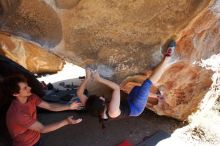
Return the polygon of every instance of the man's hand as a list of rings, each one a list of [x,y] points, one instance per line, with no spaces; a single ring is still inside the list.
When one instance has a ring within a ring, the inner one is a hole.
[[[82,110],[80,109],[84,108],[82,103],[80,102],[74,101],[76,102],[71,103],[69,107],[71,111],[72,110]]]
[[[67,125],[72,124],[77,124],[81,122],[83,120],[81,118],[77,119],[73,119],[73,116],[71,116],[66,119],[65,120],[67,123]]]

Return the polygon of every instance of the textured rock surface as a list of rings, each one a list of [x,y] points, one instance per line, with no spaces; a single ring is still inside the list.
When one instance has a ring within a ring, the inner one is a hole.
[[[37,42],[46,47],[53,47],[61,41],[62,35],[62,29],[61,24],[56,12],[49,6],[44,2],[43,1],[35,0],[10,0],[4,1],[6,0],[1,0],[0,2],[0,6],[1,10],[0,17],[0,29],[3,31],[9,32],[9,33],[23,37],[29,40],[31,40]]]
[[[219,40],[220,32],[220,28],[219,30],[220,22],[220,1],[216,0],[211,3],[209,8],[207,8],[202,12],[192,21],[190,25],[183,30],[182,30],[180,34],[180,38],[178,42],[178,51],[182,58],[188,58],[192,60],[206,59],[210,57],[211,55],[216,54],[220,52],[219,45],[220,47],[220,38]]]
[[[70,9],[77,5],[80,1],[81,0],[55,0],[55,3],[58,8],[65,9]]]
[[[6,2],[2,0],[1,4],[3,12],[7,10],[11,10],[9,15],[7,12],[1,14],[5,17],[2,20],[1,30],[15,34],[37,42],[44,46],[53,47],[63,38],[62,43],[53,49],[58,55],[62,55],[68,58],[74,63],[83,66],[87,64],[96,64],[104,76],[119,82],[129,75],[138,73],[154,66],[160,62],[161,58],[161,54],[160,45],[164,43],[170,36],[177,34],[182,29],[205,7],[209,4],[210,0],[203,0],[199,1],[195,0],[161,0],[157,1],[149,0],[124,1],[120,0],[106,0],[102,1],[98,0],[91,1],[81,0],[69,0],[41,1],[35,0],[31,1],[25,0],[17,0],[17,4],[9,0]],[[58,8],[64,8],[65,10],[61,10]]]
[[[163,76],[160,82],[160,86],[158,88],[162,91],[164,95],[164,99],[159,99],[159,103],[153,106],[149,105],[147,107],[159,114],[164,115],[171,116],[181,120],[185,120],[192,112],[196,111],[200,102],[209,88],[211,84],[211,72],[201,68],[196,65],[192,65],[192,62],[197,60],[204,59],[211,57],[211,55],[220,53],[219,44],[220,39],[219,38],[219,21],[220,15],[219,9],[220,5],[220,1],[216,1],[211,4],[209,8],[203,10],[185,29],[181,31],[177,44],[177,51],[180,57],[180,61],[171,66],[171,67]],[[151,72],[149,71],[144,75],[134,76],[126,79],[121,85],[123,89],[128,93],[135,85],[139,85],[144,79],[148,77]],[[155,91],[154,87],[152,90]]]
[[[112,72],[111,78],[119,82],[128,75],[139,73],[148,67],[152,67],[159,63],[160,59],[161,59],[160,46],[166,39],[175,34],[176,34],[190,22],[204,7],[208,5],[209,1],[205,0],[200,1],[194,0],[176,0],[178,1],[162,0],[157,1],[149,0],[146,1],[142,0],[132,1],[110,0],[112,1],[106,0],[102,1],[98,0],[91,1],[81,0],[73,9],[63,12],[62,16],[64,47],[59,49],[58,51],[72,59],[73,62],[82,66],[89,63],[95,64],[99,67],[103,68]],[[67,51],[70,52],[67,56]]]
[[[155,93],[159,90],[163,94],[163,98],[159,98],[159,99],[155,104],[155,101],[149,101],[147,107],[155,112],[160,115],[164,115],[173,117],[180,120],[186,120],[189,115],[197,110],[198,106],[205,94],[208,90],[212,82],[210,76],[211,72],[201,68],[195,65],[190,65],[190,63],[181,61],[172,65],[163,75],[158,86],[151,89],[151,91]],[[121,85],[121,87],[125,92],[129,93],[131,89],[135,86],[139,86],[151,73],[151,71],[147,71],[144,75],[138,75],[131,77],[127,78]]]
[[[18,38],[13,37],[5,34],[0,34],[0,46],[1,44],[0,50],[0,54],[9,58],[21,65],[30,71],[34,73],[54,73],[63,68],[64,62],[62,59],[55,55],[43,49],[38,46],[26,41],[26,42]]]
[[[59,55],[64,57],[76,64],[83,66],[87,64],[95,64],[102,75],[111,79],[119,83],[123,81],[121,86],[124,91],[129,92],[134,85],[138,85],[152,73],[148,70],[156,66],[161,60],[163,51],[159,48],[167,39],[175,35],[177,39],[177,54],[179,57],[179,61],[171,66],[163,76],[158,87],[153,87],[151,91],[162,90],[165,98],[158,101],[151,101],[154,106],[149,104],[147,107],[161,115],[165,115],[173,117],[180,120],[185,120],[187,116],[196,110],[198,105],[211,84],[211,72],[192,64],[192,62],[208,58],[213,54],[220,53],[219,30],[220,4],[219,0],[136,0],[95,0],[91,1],[83,0],[61,0],[41,1],[35,0],[31,1],[25,0],[18,0],[14,3],[10,0],[5,1],[0,0],[0,18],[1,30],[16,34],[37,42],[44,46],[50,47],[52,51]],[[17,44],[9,43],[10,48],[16,48]],[[19,62],[23,63],[25,60],[19,58]],[[142,72],[146,72],[142,75],[136,75]],[[124,80],[128,75],[134,75],[128,78]],[[30,66],[35,65],[32,62]]]

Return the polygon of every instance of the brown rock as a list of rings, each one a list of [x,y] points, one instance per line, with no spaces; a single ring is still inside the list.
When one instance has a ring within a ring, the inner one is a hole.
[[[219,49],[220,41],[219,37],[220,33],[219,24],[219,13],[217,12],[215,13],[216,9],[219,9],[219,6],[217,4],[213,3],[208,10],[208,8],[207,8],[202,11],[191,23],[191,24],[181,31],[178,43],[178,52],[180,52],[181,57],[185,58],[189,58],[193,60],[200,60],[201,58],[206,59],[210,57],[212,55],[220,52]]]
[[[63,60],[57,56],[43,49],[38,46],[26,41],[26,42],[18,38],[17,38],[3,34],[0,34],[0,44],[1,46],[0,51],[1,55],[3,55],[11,59],[17,63],[21,65],[30,71],[34,73],[54,73],[62,69],[64,64]]]
[[[162,94],[164,98],[158,99],[158,103],[154,103],[153,107],[151,102],[156,102],[151,100],[148,104],[147,108],[148,108],[160,115],[170,116],[179,120],[186,120],[189,115],[197,110],[198,106],[205,94],[208,90],[212,82],[211,79],[211,72],[194,65],[190,65],[189,62],[182,62],[182,61],[172,65],[164,74],[161,78],[159,87],[152,87],[150,91],[155,93],[158,89]],[[121,85],[121,89],[127,93],[129,93],[132,88],[137,85],[139,86],[147,77],[143,75],[139,76],[128,77]]]
[[[55,0],[56,6],[61,9],[70,9],[76,6],[80,1],[81,0]]]
[[[160,115],[170,116],[180,120],[184,120],[193,112],[197,110],[198,105],[210,86],[211,82],[211,72],[205,70],[195,65],[191,62],[210,57],[212,54],[219,53],[220,38],[219,40],[219,8],[218,4],[210,0],[161,0],[155,1],[151,0],[141,1],[124,1],[120,0],[116,1],[105,0],[101,1],[95,0],[91,1],[81,0],[55,0],[56,7],[66,10],[55,9],[57,13],[53,9],[43,2],[35,0],[31,1],[25,0],[21,0],[13,9],[6,3],[1,2],[0,8],[7,13],[3,13],[4,25],[1,25],[1,29],[24,37],[38,42],[42,45],[53,47],[63,38],[62,46],[60,43],[54,51],[70,60],[75,64],[83,66],[89,63],[95,64],[104,77],[107,77],[119,83],[129,75],[133,75],[121,83],[121,88],[128,93],[136,85],[140,85],[144,80],[150,76],[152,72],[147,70],[144,74],[138,75],[146,69],[153,68],[161,61],[162,55],[160,48],[169,37],[177,35],[177,55],[179,55],[179,61],[168,70],[161,79],[160,86],[151,88],[152,92],[159,90],[163,91],[164,98],[157,100],[149,98],[149,103],[147,107]],[[9,38],[1,38],[5,42],[5,46],[9,46],[7,51],[1,51],[16,60],[33,69],[39,62],[33,62],[34,58],[28,63],[22,58],[17,59],[13,54],[24,54],[28,57],[33,56],[37,58],[41,53],[37,52],[30,54],[23,50],[14,51],[20,43],[15,42],[11,43]],[[29,48],[31,53],[35,47],[25,42],[25,47]],[[59,15],[62,23],[62,28],[57,14]],[[40,58],[39,60],[43,60],[46,58]]]
[[[202,10],[207,7],[210,1],[204,0],[199,1],[195,0],[180,0],[174,1],[166,0],[152,1],[154,0],[140,1],[111,1],[107,0],[99,1],[96,0],[92,1],[81,0],[79,4],[72,9],[62,12],[62,25],[64,26],[63,30],[64,36],[63,35],[65,48],[60,48],[59,50],[63,55],[67,51],[73,53],[66,56],[72,59],[73,62],[81,66],[83,66],[89,62],[104,66],[113,72],[111,78],[114,80],[119,82],[127,76],[132,74],[136,74],[143,71],[148,67],[150,68],[158,64],[161,60],[160,45],[171,36],[178,33],[182,29]]]
[[[1,14],[1,18],[0,23],[1,21],[0,29],[15,35],[23,37],[29,40],[31,40],[37,42],[46,47],[53,47],[58,44],[61,40],[62,36],[62,27],[59,19],[56,12],[48,5],[45,2],[37,0],[20,0],[17,5],[15,4],[13,0],[9,0],[6,2],[5,0],[1,0],[0,5],[3,9],[2,8],[3,13]]]

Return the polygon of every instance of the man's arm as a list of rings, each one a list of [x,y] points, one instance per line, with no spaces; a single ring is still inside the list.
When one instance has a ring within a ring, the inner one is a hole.
[[[41,101],[41,103],[37,106],[51,111],[57,111],[72,110],[80,110],[82,107],[82,103],[76,102],[71,103],[73,104],[67,105],[57,104],[53,103],[49,103],[45,101]]]
[[[108,113],[111,118],[115,118],[119,116],[121,114],[120,105],[120,89],[119,85],[118,85],[115,83],[109,80],[107,80],[103,78],[100,77],[98,73],[99,72],[95,72],[93,75],[94,79],[100,83],[104,84],[111,88],[112,90],[113,88],[112,97],[109,105],[108,112]]]
[[[58,129],[64,126],[71,124],[76,124],[81,122],[82,120],[83,119],[78,119],[74,120],[72,116],[70,117],[68,117],[68,118],[58,122],[52,124],[46,125],[44,125],[38,121],[37,121],[30,126],[29,129],[40,132],[41,133],[46,133],[57,130]]]
[[[90,80],[91,76],[91,71],[88,67],[86,70],[86,76],[84,80],[82,82],[80,86],[77,91],[77,95],[82,103],[84,106],[88,98],[84,93],[84,89],[85,90],[89,80]]]

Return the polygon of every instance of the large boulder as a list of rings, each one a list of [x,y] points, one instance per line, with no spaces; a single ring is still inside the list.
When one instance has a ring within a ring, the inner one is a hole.
[[[102,1],[96,0],[92,1],[82,0],[74,8],[63,11],[61,16],[63,31],[64,47],[61,47],[56,51],[69,58],[75,63],[81,66],[88,64],[96,64],[99,69],[100,67],[104,75],[118,82],[122,81],[127,75],[136,74],[143,71],[147,68],[155,67],[161,60],[161,51],[160,46],[169,38],[174,35],[177,35],[180,30],[187,26],[193,19],[197,15],[209,4],[210,0],[179,0],[173,1],[167,0],[151,1],[153,0],[140,1],[125,1],[121,0],[115,1],[104,0]]]
[[[179,61],[171,66],[163,75],[160,80],[158,86],[151,87],[151,92],[155,93],[155,94],[159,91],[162,97],[155,101],[154,99],[152,100],[150,96],[148,99],[148,103],[146,107],[160,115],[164,115],[169,116],[182,121],[187,120],[188,116],[193,112],[197,111],[199,105],[204,96],[207,92],[212,83],[211,78],[211,74],[212,72],[197,66],[198,65],[193,65],[186,61]],[[140,75],[131,76],[124,80],[121,84],[121,89],[127,93],[131,91],[134,86],[140,86],[143,81],[149,77],[152,73],[152,71],[146,71],[144,74]]]
[[[76,6],[80,1],[81,0],[55,0],[55,3],[58,8],[63,9],[70,9]]]
[[[17,0],[16,4],[10,0],[6,2],[2,1],[3,11],[10,10],[10,13],[2,13],[5,19],[1,19],[2,23],[0,29],[23,37],[41,44],[42,46],[51,48],[54,52],[67,58],[74,63],[83,67],[87,64],[96,64],[103,75],[112,79],[115,81],[120,82],[128,75],[140,73],[146,69],[156,66],[161,60],[161,51],[160,46],[169,38],[174,35],[178,35],[179,31],[186,27],[203,9],[207,7],[211,0],[179,0],[175,1],[165,0],[154,1],[150,0],[144,1],[125,1],[121,0],[115,1],[104,0],[102,1],[96,0],[92,1],[82,0],[69,0],[41,1],[35,0],[31,1],[27,0]]]
[[[62,37],[62,28],[60,20],[56,12],[48,5],[43,1],[35,0],[10,0],[4,1],[6,0],[0,0],[0,11],[1,9],[0,18],[0,30],[5,31],[15,35],[23,37],[29,40],[31,40],[37,42],[46,47],[53,47],[55,46],[61,41]]]
[[[211,3],[209,7],[205,9],[184,29],[180,32],[179,37],[177,43],[177,52],[179,55],[179,61],[174,64],[165,72],[160,81],[160,85],[156,88],[163,92],[164,98],[159,100],[154,106],[150,104],[146,107],[152,110],[158,114],[163,115],[170,116],[180,120],[186,120],[189,115],[194,112],[197,111],[202,99],[209,89],[212,83],[211,77],[213,73],[205,68],[203,68],[198,66],[200,60],[210,58],[212,55],[220,53],[219,45],[220,41],[219,37],[220,33],[219,25],[220,19],[219,11],[220,7],[220,1],[216,1]],[[122,88],[125,92],[129,92],[134,86],[138,85],[146,79],[151,73],[149,70],[142,75],[133,76],[129,77],[121,84]],[[218,62],[216,62],[216,67],[218,66]],[[152,91],[155,91],[154,88],[152,88]],[[212,64],[214,65],[214,61]]]
[[[192,112],[196,111],[199,104],[212,83],[211,78],[212,72],[206,70],[200,67],[194,62],[208,58],[212,55],[219,52],[219,6],[220,0],[178,0],[174,1],[168,0],[160,0],[156,1],[148,0],[127,1],[119,0],[95,0],[91,1],[83,0],[70,0],[38,1],[18,0],[14,3],[10,0],[6,2],[0,0],[1,15],[0,20],[1,30],[9,32],[39,43],[43,46],[49,47],[51,51],[82,67],[88,64],[94,64],[103,76],[120,83],[122,88],[125,92],[129,92],[135,85],[140,85],[152,72],[148,70],[156,66],[162,60],[163,45],[168,38],[175,37],[177,41],[177,54],[179,61],[172,65],[161,78],[159,86],[152,88],[152,91],[162,90],[165,98],[154,101],[146,107],[159,114],[173,117],[180,120],[185,120]],[[22,58],[18,56],[17,61],[21,62],[24,67],[28,66]],[[9,54],[16,54],[17,50],[13,49],[6,49]],[[36,46],[31,50],[34,52],[31,56],[36,56],[41,55],[32,50],[36,50]],[[17,48],[19,43],[15,43],[12,47]],[[32,45],[27,45],[27,48],[32,48]],[[5,49],[1,51],[5,54]],[[38,60],[45,60],[41,58]]]
[[[33,43],[23,40],[20,38],[12,36],[5,34],[0,34],[0,46],[1,44],[0,50],[0,54],[6,56],[22,66],[33,73],[39,73],[37,74],[46,73],[54,73],[62,69],[64,64],[64,62],[61,58],[46,50]]]

